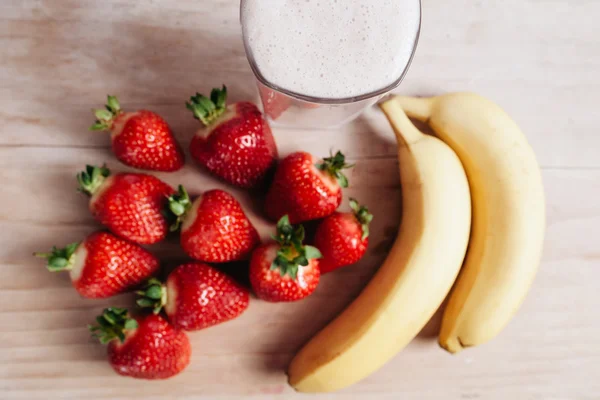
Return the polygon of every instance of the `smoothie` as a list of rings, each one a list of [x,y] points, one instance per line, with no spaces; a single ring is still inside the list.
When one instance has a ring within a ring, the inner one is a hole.
[[[420,0],[242,0],[241,9],[242,26],[248,55],[254,62],[255,71],[272,86],[294,94],[323,99],[349,99],[384,90],[398,83],[409,63],[417,40],[420,23]]]

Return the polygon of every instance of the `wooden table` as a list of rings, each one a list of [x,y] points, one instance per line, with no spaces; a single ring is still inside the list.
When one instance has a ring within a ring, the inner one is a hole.
[[[197,125],[183,104],[192,93],[227,83],[232,100],[257,98],[252,74],[245,58],[238,21],[238,0],[1,0],[0,9],[0,399],[110,398],[115,399],[301,399],[287,386],[284,371],[294,351],[355,297],[385,256],[385,248],[398,226],[400,192],[394,141],[382,113],[371,109],[351,125],[328,131],[274,130],[281,155],[301,148],[319,155],[340,147],[356,164],[347,193],[370,205],[375,214],[370,253],[361,263],[326,277],[313,297],[295,304],[269,304],[256,300],[240,319],[191,335],[194,352],[192,362],[186,372],[169,381],[149,383],[118,377],[105,362],[105,349],[89,338],[86,326],[103,307],[132,305],[129,294],[104,301],[82,300],[70,286],[68,274],[51,274],[30,253],[75,241],[98,228],[88,213],[85,197],[75,191],[74,175],[87,163],[106,163],[117,170],[125,169],[110,154],[108,135],[87,131],[92,119],[91,109],[102,105],[107,93],[118,95],[125,108],[147,107],[164,115],[186,146]],[[356,386],[334,394],[309,397],[316,399],[600,399],[600,132],[600,32],[597,21],[600,2],[588,0],[423,1],[423,35],[412,67],[399,91],[422,95],[459,90],[477,91],[499,102],[521,125],[535,149],[542,168],[547,198],[548,225],[543,264],[524,306],[505,331],[491,343],[451,356],[439,349],[435,341],[437,322],[435,318],[411,345],[377,373]],[[192,192],[223,186],[190,163],[179,174],[158,174],[172,185],[183,181]],[[184,258],[174,239],[154,249],[169,266]],[[266,236],[270,227],[254,212],[252,218]],[[249,194],[227,188],[248,204]]]

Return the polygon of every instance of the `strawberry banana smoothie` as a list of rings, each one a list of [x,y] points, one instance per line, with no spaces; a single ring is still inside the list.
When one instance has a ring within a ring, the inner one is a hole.
[[[399,83],[409,65],[417,42],[420,26],[420,0],[241,0],[241,19],[245,45],[249,61],[261,85],[261,94],[267,114],[275,120],[273,113],[281,114],[292,105],[301,105],[295,100],[303,100],[309,103],[302,109],[318,108],[318,104],[343,105],[367,99],[372,103],[382,94],[390,90]],[[356,114],[356,107],[345,106],[346,110]],[[368,104],[360,104],[359,112]]]
[[[358,96],[386,88],[399,78],[408,64],[413,50],[420,19],[420,3],[414,0],[373,0],[369,1],[333,0],[244,0],[242,6],[242,22],[247,40],[257,67],[265,79],[283,89],[313,97],[336,99]]]

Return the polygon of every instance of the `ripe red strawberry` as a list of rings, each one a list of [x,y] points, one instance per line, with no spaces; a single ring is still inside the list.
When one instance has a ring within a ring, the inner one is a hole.
[[[269,190],[266,197],[265,210],[268,217],[275,221],[288,214],[290,222],[294,224],[310,220],[322,218],[331,214],[337,209],[341,202],[342,196],[341,187],[346,188],[348,184],[347,178],[342,174],[342,169],[353,167],[345,163],[345,156],[338,151],[335,155],[319,161],[315,160],[313,156],[305,152],[297,152],[289,155],[280,162]]]
[[[210,99],[198,93],[190,98],[186,106],[204,125],[194,136],[190,144],[190,150],[193,158],[210,172],[228,183],[245,188],[252,188],[262,181],[276,161],[277,153],[275,142],[268,124],[259,110],[254,104],[247,102],[239,102],[226,106],[226,86],[221,89],[212,89]]]
[[[373,217],[365,206],[360,206],[356,200],[350,198],[350,206],[354,212],[344,213],[336,212],[323,220],[317,228],[315,235],[314,244],[321,252],[323,257],[320,261],[320,269],[322,274],[330,272],[338,268],[355,263],[362,258],[366,251],[368,245],[369,225]]]
[[[168,232],[168,223],[162,212],[167,202],[167,197],[174,193],[174,189],[154,176],[137,173],[122,173],[111,175],[109,170],[105,167],[96,167],[88,165],[84,171],[76,176],[80,186],[79,190],[91,196],[89,206],[91,212],[93,216],[115,234],[136,243],[145,244],[155,243],[165,238]]]
[[[169,378],[179,373],[189,364],[191,353],[190,341],[184,331],[176,329],[160,316],[156,315],[135,318],[131,318],[126,309],[118,308],[107,308],[96,320],[98,325],[89,327],[93,336],[98,338],[102,344],[108,343],[108,357],[110,365],[118,374],[135,378],[152,380]]]
[[[311,294],[316,288],[320,280],[319,259],[321,255],[318,249],[311,246],[303,245],[304,235],[304,230],[302,226],[294,227],[290,224],[288,218],[284,215],[277,224],[277,234],[274,238],[275,242],[262,245],[253,252],[250,264],[250,280],[253,290],[259,298],[272,302],[287,302],[300,300]]]
[[[278,119],[284,111],[285,112],[291,105],[292,101],[290,97],[284,94],[274,90],[258,82],[258,87],[264,110],[265,114],[274,121]]]
[[[122,112],[116,96],[108,96],[106,109],[95,110],[96,122],[91,126],[90,130],[101,131],[110,130],[113,151],[117,159],[123,163],[135,168],[168,172],[180,169],[184,164],[184,154],[164,119],[154,112],[143,110],[132,112]]]
[[[180,242],[183,249],[189,256],[199,261],[217,263],[234,261],[247,258],[260,241],[258,233],[244,212],[238,201],[230,194],[221,190],[211,190],[204,193],[192,202],[184,188],[180,184],[178,193],[169,198],[169,212],[176,220],[171,226],[171,230],[177,230],[181,224],[181,235]]]
[[[141,296],[136,303],[141,307],[152,307],[154,313],[158,314],[163,307],[172,325],[177,329],[190,330],[197,330],[209,327],[235,318],[242,314],[248,307],[249,299],[248,291],[224,273],[206,264],[198,263],[188,263],[179,266],[170,273],[164,285],[157,279],[149,279],[145,289],[137,292]]]
[[[35,253],[36,256],[46,258],[48,262],[47,269],[53,272],[60,271],[69,271],[73,286],[81,296],[88,298],[107,298],[125,291],[149,278],[159,267],[159,260],[148,251],[134,244],[119,238],[107,232],[96,232],[89,235],[82,243],[72,243],[61,249],[54,247],[50,253]]]

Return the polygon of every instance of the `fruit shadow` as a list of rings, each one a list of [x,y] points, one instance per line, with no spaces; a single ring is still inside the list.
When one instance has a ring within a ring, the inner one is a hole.
[[[269,374],[280,374],[285,372],[294,354],[319,331],[329,323],[337,316],[357,297],[376,271],[384,256],[380,251],[384,247],[388,248],[392,243],[384,238],[379,240],[379,245],[372,248],[371,253],[358,263],[341,269],[322,276],[317,290],[310,296],[305,299],[292,303],[269,304],[258,299],[253,299],[256,314],[264,313],[268,330],[275,333],[268,335],[268,339],[255,351],[265,354],[256,367]]]
[[[425,326],[424,326],[414,340],[427,341],[436,341],[440,331],[443,313],[445,309],[447,301],[447,297],[442,304],[441,304]]]
[[[267,304],[256,298],[252,299],[252,307],[266,310],[271,309],[274,316],[267,317],[266,324],[270,333],[268,339],[262,342],[256,352],[265,356],[256,360],[255,368],[266,374],[280,375],[285,373],[294,354],[313,336],[345,308],[347,301],[323,301],[316,292],[313,299],[308,298],[292,304]],[[264,303],[259,305],[258,301]]]
[[[4,207],[11,212],[1,215],[0,222],[3,228],[0,232],[0,240],[2,244],[0,251],[0,263],[3,267],[0,271],[1,288],[7,290],[17,290],[28,294],[27,299],[37,300],[20,305],[17,294],[5,306],[21,310],[21,307],[27,307],[31,304],[36,304],[47,309],[46,305],[52,304],[55,299],[50,296],[46,297],[41,293],[59,291],[65,288],[71,289],[69,273],[51,273],[45,268],[46,260],[34,257],[33,252],[49,252],[53,246],[62,247],[70,243],[81,241],[87,235],[100,227],[94,221],[87,208],[88,200],[84,194],[77,193],[75,175],[70,166],[57,164],[42,168],[38,165],[21,169],[17,172],[20,177],[20,183],[12,186],[13,172],[7,168],[4,172],[6,177]],[[44,182],[43,189],[33,182]]]

